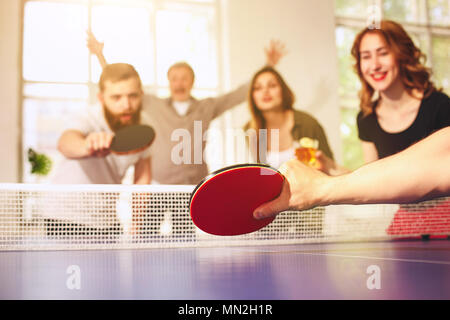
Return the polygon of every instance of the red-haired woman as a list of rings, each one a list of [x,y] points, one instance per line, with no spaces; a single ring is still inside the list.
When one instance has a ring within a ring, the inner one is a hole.
[[[414,44],[411,38],[399,24],[392,21],[383,20],[379,29],[365,29],[357,35],[352,48],[352,54],[356,60],[355,68],[362,84],[362,89],[360,93],[360,112],[357,118],[359,136],[362,141],[364,157],[366,163],[392,155],[399,152],[436,131],[450,125],[450,98],[435,87],[431,79],[431,71],[423,65],[424,55]]]

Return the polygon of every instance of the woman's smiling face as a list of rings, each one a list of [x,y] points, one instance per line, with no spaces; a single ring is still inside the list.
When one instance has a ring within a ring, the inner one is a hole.
[[[398,63],[394,54],[384,39],[378,33],[367,33],[362,39],[360,47],[360,68],[365,81],[376,91],[382,92],[390,88],[393,83],[399,79],[399,72],[400,72]]]

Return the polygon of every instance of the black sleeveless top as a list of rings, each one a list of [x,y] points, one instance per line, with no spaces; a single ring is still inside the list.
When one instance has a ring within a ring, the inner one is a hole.
[[[445,127],[450,126],[450,98],[445,94],[441,92],[435,91],[429,97],[422,99],[417,116],[413,123],[408,128],[401,132],[395,133],[389,133],[383,130],[379,124],[376,114],[374,113],[364,117],[361,111],[357,117],[357,122],[359,134],[359,138],[364,141],[373,142],[375,145],[380,159],[397,153],[405,149],[436,131]]]

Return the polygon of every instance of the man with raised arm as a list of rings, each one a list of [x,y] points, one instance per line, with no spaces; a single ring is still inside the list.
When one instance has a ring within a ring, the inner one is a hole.
[[[157,151],[152,158],[152,175],[154,182],[162,184],[198,184],[208,173],[208,168],[203,158],[206,142],[203,136],[209,128],[211,122],[226,111],[244,102],[247,98],[249,87],[247,83],[228,93],[214,98],[198,99],[192,97],[191,92],[194,84],[195,74],[190,65],[184,62],[178,62],[169,68],[167,75],[169,82],[170,98],[160,98],[154,95],[148,94],[144,95],[142,116],[144,121],[154,127],[156,134],[154,145]],[[266,61],[268,65],[275,66],[286,53],[284,45],[277,41],[272,41],[267,49],[265,48]],[[103,44],[96,40],[92,33],[88,33],[88,49],[98,58],[101,65],[105,67],[107,63],[103,53]]]

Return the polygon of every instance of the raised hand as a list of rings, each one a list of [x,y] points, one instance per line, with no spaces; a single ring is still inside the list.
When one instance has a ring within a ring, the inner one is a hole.
[[[274,40],[272,39],[267,47],[263,48],[266,56],[266,62],[268,66],[274,67],[279,63],[280,59],[284,57],[287,53],[284,43],[278,40]]]
[[[103,54],[104,43],[98,41],[95,37],[91,31],[87,31],[87,46],[90,52],[93,54],[98,56]]]

